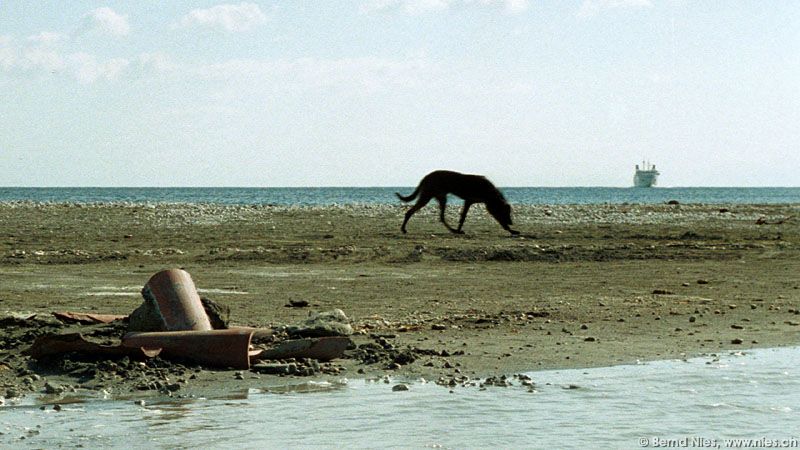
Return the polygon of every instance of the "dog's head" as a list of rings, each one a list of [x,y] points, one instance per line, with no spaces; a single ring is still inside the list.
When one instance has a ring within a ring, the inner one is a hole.
[[[506,202],[499,202],[497,203],[487,204],[487,211],[505,228],[513,224],[511,214],[511,206]]]

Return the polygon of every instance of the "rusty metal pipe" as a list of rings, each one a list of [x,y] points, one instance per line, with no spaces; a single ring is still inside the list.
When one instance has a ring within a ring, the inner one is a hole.
[[[157,307],[168,331],[191,330],[213,330],[193,281],[188,272],[180,269],[169,269],[157,273],[151,277],[142,290],[142,294],[147,301],[151,301]]]
[[[179,358],[205,365],[224,368],[229,367],[237,369],[250,369],[250,358],[258,355],[260,351],[252,351],[250,347],[253,330],[235,329],[232,330],[180,331],[156,332],[134,332],[125,334],[122,339],[122,346],[137,348],[150,349],[161,348],[163,356]]]

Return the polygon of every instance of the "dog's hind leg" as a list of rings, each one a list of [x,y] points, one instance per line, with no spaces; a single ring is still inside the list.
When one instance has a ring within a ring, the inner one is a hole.
[[[456,234],[464,234],[459,228],[458,230],[451,227],[447,222],[445,216],[445,212],[447,200],[447,196],[439,196],[436,197],[440,207],[440,220],[449,231]]]
[[[465,200],[461,213],[461,214],[457,230],[458,232],[462,232],[462,228],[466,218],[468,211],[473,203]]]
[[[409,220],[415,213],[426,205],[431,199],[431,197],[423,194],[419,198],[417,202],[406,212],[404,220],[401,227],[401,231],[405,234],[406,232],[407,234],[406,225]]]

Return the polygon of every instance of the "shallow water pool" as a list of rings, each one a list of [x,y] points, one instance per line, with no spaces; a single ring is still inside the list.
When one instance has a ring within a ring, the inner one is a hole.
[[[410,382],[408,391],[392,391],[398,380],[360,380],[302,383],[247,391],[231,398],[149,401],[143,406],[130,401],[94,400],[64,405],[60,412],[33,403],[0,407],[0,446],[18,448],[57,448],[82,446],[89,448],[447,448],[742,448],[746,442],[729,442],[725,439],[752,439],[755,447],[800,448],[800,348],[782,348],[723,354],[681,361],[674,360],[594,369],[529,372],[535,384],[534,393],[514,379],[511,387],[456,387],[451,390],[431,383]]]

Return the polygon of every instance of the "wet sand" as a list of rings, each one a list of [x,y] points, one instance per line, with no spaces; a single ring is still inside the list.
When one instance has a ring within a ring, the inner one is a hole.
[[[346,206],[310,207],[189,205],[105,205],[0,203],[0,311],[41,317],[41,323],[8,322],[0,335],[6,346],[0,355],[0,396],[42,391],[48,381],[73,388],[104,389],[116,396],[135,391],[137,380],[127,375],[136,364],[110,365],[107,373],[79,378],[64,367],[42,367],[19,355],[52,311],[128,314],[141,303],[140,289],[154,272],[177,266],[190,272],[201,294],[229,306],[233,324],[268,327],[300,322],[312,311],[342,309],[352,321],[355,345],[385,350],[337,361],[316,378],[391,376],[398,379],[422,377],[449,385],[469,379],[540,369],[601,366],[759,347],[798,345],[800,333],[800,205],[647,205],[515,206],[515,226],[523,235],[510,237],[479,206],[472,209],[465,225],[466,235],[451,235],[438,221],[431,205],[409,221],[407,236],[399,232],[404,206]],[[182,367],[147,367],[149,375],[178,380],[177,392],[186,393],[286,382],[286,377]],[[113,333],[88,327],[83,333],[111,340]],[[457,224],[458,207],[451,204],[449,221]],[[307,308],[285,307],[292,301],[307,300]],[[54,326],[53,333],[80,329]]]

